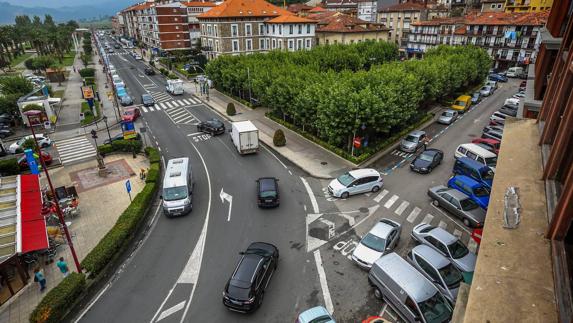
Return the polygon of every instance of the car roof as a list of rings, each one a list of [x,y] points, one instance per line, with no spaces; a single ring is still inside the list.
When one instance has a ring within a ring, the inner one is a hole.
[[[276,179],[271,177],[268,177],[264,178],[260,178],[258,179],[259,185],[260,190],[263,191],[275,190],[276,188]]]
[[[411,298],[416,302],[424,301],[434,295],[437,291],[436,287],[426,279],[423,275],[404,259],[394,252],[393,252],[383,256],[375,261],[375,265],[381,269],[396,282],[397,285],[404,289]]]
[[[481,186],[481,184],[472,178],[468,176],[464,175],[456,175],[451,178],[454,180],[458,180],[464,183],[465,184],[473,187],[474,186]]]
[[[264,258],[263,256],[256,254],[246,254],[242,256],[242,257],[231,279],[232,281],[251,282],[253,281],[256,272],[257,272],[260,265],[263,262]]]
[[[499,144],[500,142],[501,141],[491,138],[477,138],[473,140],[477,140],[479,142],[485,142],[493,144]]]
[[[352,170],[348,172],[352,177],[356,178],[360,178],[370,176],[378,176],[380,175],[379,172],[374,169],[368,168],[364,168],[366,169],[360,169]]]
[[[467,95],[463,95],[459,96],[456,100],[464,100],[471,99],[471,97]]]
[[[425,135],[425,131],[420,130],[416,130],[409,133],[409,135],[420,137],[419,136]]]
[[[440,269],[450,264],[449,260],[441,254],[432,248],[423,244],[421,244],[416,246],[412,249],[412,253],[420,256],[434,267]]]
[[[384,238],[386,238],[394,228],[388,224],[383,222],[378,222],[369,232],[376,236]]]
[[[428,236],[429,235],[444,243],[448,245],[459,239],[457,238],[445,230],[440,227],[436,227],[434,228],[428,232]]]
[[[298,320],[303,323],[307,323],[319,317],[328,315],[330,318],[330,314],[324,307],[320,306],[317,306],[306,310],[299,315]],[[327,321],[329,322],[333,322],[332,319],[331,321]]]
[[[466,149],[471,150],[475,153],[479,154],[481,156],[486,158],[491,157],[495,157],[494,153],[474,143],[464,143],[466,144],[461,144],[460,146]]]
[[[449,189],[442,192],[447,192],[447,193],[452,196],[459,201],[459,200],[463,200],[469,198],[467,195],[457,190],[458,189],[449,188]]]
[[[433,148],[429,148],[425,150],[419,155],[426,154],[431,155],[433,156],[439,153],[442,153],[442,151],[438,149]]]
[[[459,160],[459,161],[469,165],[469,166],[473,167],[477,169],[481,169],[482,168],[487,167],[487,166],[472,159],[467,157],[461,157],[457,159]]]
[[[443,111],[442,114],[449,113],[456,113],[458,112],[452,109],[447,109]]]

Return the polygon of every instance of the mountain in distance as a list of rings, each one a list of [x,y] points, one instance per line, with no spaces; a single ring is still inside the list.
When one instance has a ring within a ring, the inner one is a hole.
[[[119,11],[139,1],[136,0],[118,0],[98,1],[88,0],[60,0],[56,1],[34,0],[20,0],[21,5],[15,5],[4,1],[0,1],[0,24],[13,24],[16,16],[21,15],[28,15],[31,17],[38,14],[42,19],[45,14],[51,15],[55,21],[64,22],[73,19],[75,20],[96,18],[102,16],[110,16],[114,15]],[[69,3],[70,5],[58,7],[45,7],[47,3],[60,5]],[[34,6],[35,3],[41,3],[41,6]],[[31,5],[29,7],[23,5]]]

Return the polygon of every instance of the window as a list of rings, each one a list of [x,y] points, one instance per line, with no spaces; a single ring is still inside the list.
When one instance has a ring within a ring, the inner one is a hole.
[[[297,49],[302,49],[303,47],[303,41],[302,39],[298,39],[297,42]]]
[[[503,8],[502,7],[502,4],[498,4],[497,7],[499,9]]]
[[[269,31],[269,25],[266,25],[266,32],[268,35]]]
[[[311,48],[311,40],[310,39],[306,39],[306,48]]]
[[[263,24],[259,24],[259,35],[263,35],[264,33],[264,26]]]
[[[289,50],[293,50],[294,48],[294,42],[293,40],[289,40],[288,43],[288,48]]]
[[[273,23],[272,28],[272,33],[275,34],[275,26]]]
[[[231,27],[231,35],[234,37],[238,36],[238,25],[236,24],[232,24]]]
[[[292,36],[293,32],[293,25],[289,25],[289,34],[291,34]]]
[[[306,27],[306,33],[309,34],[311,33],[311,25],[309,24],[306,25],[307,29]]]
[[[265,43],[264,39],[260,39],[259,49],[264,49],[265,45]]]
[[[491,9],[495,9],[496,5],[495,4],[491,4]]]
[[[282,49],[283,48],[283,44],[282,46],[283,43],[282,40],[278,40],[278,49]]]
[[[214,27],[214,36],[217,37],[218,35],[218,27],[216,24]]]
[[[234,52],[238,52],[239,50],[239,41],[237,40],[232,40],[232,51]]]
[[[251,51],[252,49],[252,39],[247,39],[246,42],[246,49],[247,51]]]
[[[298,34],[302,34],[302,26],[300,23],[298,26]]]
[[[245,35],[248,36],[252,36],[251,24],[245,24]]]
[[[417,262],[421,269],[423,269],[433,280],[437,281],[441,280],[438,274],[434,268],[427,262],[423,259],[417,255],[415,255],[416,262]]]
[[[276,40],[274,39],[272,39],[272,49],[275,49],[276,47]]]
[[[414,316],[418,316],[418,311],[415,302],[409,297],[408,296],[405,302],[406,307],[407,307]]]
[[[175,29],[178,30],[179,28],[179,26],[175,26]]]
[[[178,21],[178,18],[176,17],[174,17],[174,21]]]
[[[282,35],[282,25],[279,25],[279,34]]]
[[[217,51],[218,53],[219,49],[219,42],[217,39],[215,42],[215,51]]]

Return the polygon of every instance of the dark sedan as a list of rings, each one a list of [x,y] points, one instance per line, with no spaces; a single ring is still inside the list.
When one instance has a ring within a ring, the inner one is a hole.
[[[142,97],[142,102],[143,106],[147,107],[152,106],[154,106],[155,102],[153,97],[150,94],[146,93],[144,94],[142,94],[141,99]]]
[[[224,123],[219,120],[214,118],[206,121],[200,122],[197,126],[198,131],[205,132],[210,134],[213,135],[223,134],[225,132],[225,128]]]
[[[489,80],[500,82],[508,82],[508,78],[507,77],[503,75],[497,74],[493,73],[495,74],[490,74],[488,78],[489,78]]]
[[[466,226],[471,227],[482,227],[484,223],[486,215],[486,211],[483,209],[467,195],[457,190],[440,185],[439,186],[431,187],[428,191],[428,195],[433,201],[433,206],[440,206],[461,219]]]
[[[442,151],[437,149],[427,149],[421,153],[411,162],[410,166],[411,170],[423,174],[429,173],[436,167],[440,164],[442,160],[444,155]]]
[[[154,69],[150,67],[146,67],[144,70],[144,73],[147,75],[155,75],[155,73]]]
[[[129,106],[134,104],[133,100],[129,95],[125,95],[120,97],[120,102],[122,106]]]

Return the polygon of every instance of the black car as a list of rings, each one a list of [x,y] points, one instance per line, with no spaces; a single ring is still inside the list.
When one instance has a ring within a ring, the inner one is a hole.
[[[142,99],[142,103],[145,107],[152,106],[156,103],[155,102],[153,98],[150,94],[146,93],[144,94],[142,94],[141,99]]]
[[[198,132],[199,131],[200,131],[208,133],[212,135],[216,135],[225,133],[225,128],[224,123],[217,119],[209,119],[209,120],[201,122],[197,125]]]
[[[241,252],[241,257],[231,277],[225,286],[223,293],[223,303],[228,309],[246,313],[256,310],[262,303],[265,291],[278,264],[279,252],[276,246],[269,243],[261,242],[252,242],[245,252]]]
[[[4,128],[0,129],[0,138],[3,139],[10,136],[14,134],[12,130],[8,128]]]
[[[154,69],[150,67],[147,67],[144,69],[144,73],[147,75],[155,75],[155,71]]]
[[[275,207],[280,205],[279,193],[278,184],[278,179],[271,177],[265,177],[257,179],[257,202],[259,207]]]
[[[133,100],[129,95],[125,95],[121,97],[120,98],[120,102],[122,106],[126,106],[133,105]]]
[[[429,173],[436,167],[440,164],[442,160],[444,155],[442,151],[437,149],[426,149],[421,153],[411,162],[410,166],[411,170],[423,174]]]

